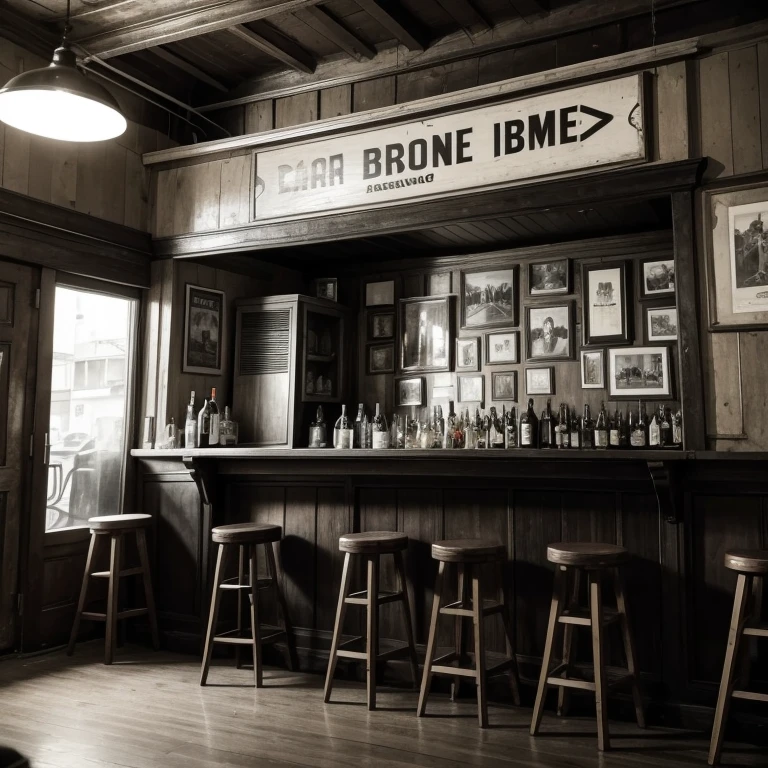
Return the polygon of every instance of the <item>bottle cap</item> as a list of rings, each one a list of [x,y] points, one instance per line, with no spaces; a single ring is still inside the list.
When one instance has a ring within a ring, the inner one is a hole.
[[[211,398],[212,400],[215,399],[216,395],[216,389],[214,386],[211,391]]]

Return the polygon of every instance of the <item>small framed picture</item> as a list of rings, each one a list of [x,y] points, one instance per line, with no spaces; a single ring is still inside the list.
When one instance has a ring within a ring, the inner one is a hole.
[[[567,360],[573,358],[573,330],[574,302],[567,302],[562,304],[541,306],[526,306],[527,334],[527,360]]]
[[[211,375],[220,375],[222,371],[222,340],[224,336],[225,306],[225,294],[221,291],[187,284],[184,323],[183,372]]]
[[[640,299],[646,299],[674,295],[675,291],[675,265],[674,258],[663,259],[651,258],[642,260],[639,264],[641,273],[640,286]]]
[[[518,398],[518,373],[514,371],[506,372],[492,372],[492,401],[510,401],[517,402]]]
[[[464,403],[479,403],[483,408],[485,391],[485,377],[481,374],[466,374],[457,376],[457,401]]]
[[[598,350],[581,350],[581,389],[605,389],[605,352],[602,348]]]
[[[571,274],[570,261],[568,258],[528,264],[528,297],[558,295],[565,295],[571,293]]]
[[[666,306],[664,307],[647,307],[644,309],[645,315],[645,321],[644,325],[645,335],[645,343],[650,344],[676,341],[678,337],[677,308],[674,306]]]
[[[400,338],[399,363],[401,371],[417,373],[428,372],[450,371],[452,349],[453,345],[452,328],[451,296],[442,297],[422,297],[401,299],[399,303],[399,330]]]
[[[485,334],[485,362],[488,365],[507,364],[514,364],[519,363],[519,331],[505,331]]]
[[[424,377],[411,377],[407,378],[400,378],[395,380],[395,407],[422,406],[425,404],[425,381]]]
[[[470,329],[517,325],[517,266],[505,269],[462,272],[462,289],[461,322],[463,328]]]
[[[609,348],[609,370],[608,377],[610,397],[622,399],[659,399],[670,398],[672,394],[670,370],[670,348],[665,346]]]
[[[335,302],[338,301],[337,284],[337,278],[319,278],[314,280],[315,293],[316,297],[330,300]]]
[[[374,306],[391,306],[395,304],[394,297],[395,293],[394,288],[394,280],[385,281],[370,282],[365,285],[365,304],[367,307]]]
[[[480,370],[480,337],[471,337],[469,338],[456,338],[456,370],[463,372],[475,372]]]
[[[611,264],[602,264],[582,265],[583,318],[584,345],[605,344],[629,344],[632,340],[630,336],[632,315],[628,310],[628,268],[626,262]]]
[[[426,292],[428,296],[432,296],[448,294],[452,292],[452,272],[443,272],[441,273],[430,274],[426,276]]]
[[[531,367],[525,369],[526,389],[526,395],[555,395],[554,366],[543,366],[541,367]]]
[[[377,374],[394,373],[394,343],[378,344],[369,345],[367,351],[367,374]]]
[[[395,315],[394,311],[385,311],[383,312],[369,312],[368,317],[368,339],[372,341],[376,341],[388,339],[394,339],[395,331]]]

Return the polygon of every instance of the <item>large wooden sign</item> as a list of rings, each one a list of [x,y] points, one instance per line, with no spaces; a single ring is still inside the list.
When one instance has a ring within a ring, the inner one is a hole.
[[[643,120],[642,75],[635,75],[432,118],[255,153],[254,220],[368,207],[479,188],[587,168],[647,159]]]

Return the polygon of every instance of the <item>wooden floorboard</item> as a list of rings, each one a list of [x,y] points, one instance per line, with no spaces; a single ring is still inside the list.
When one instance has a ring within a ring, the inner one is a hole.
[[[252,688],[252,672],[224,661],[213,662],[208,687],[198,686],[199,661],[193,657],[130,647],[118,649],[116,665],[103,666],[101,643],[80,644],[71,659],[62,653],[0,662],[0,742],[24,753],[36,768],[231,768],[243,766],[386,766],[482,766],[576,768],[664,768],[683,765],[706,765],[707,735],[656,728],[642,731],[627,723],[610,722],[613,751],[598,759],[593,718],[557,718],[547,711],[539,738],[529,737],[530,709],[491,706],[489,730],[478,729],[474,699],[451,700],[436,693],[429,699],[426,719],[415,718],[416,691],[379,689],[380,711],[367,712],[364,686],[340,680],[334,687],[332,704],[322,703],[322,676],[266,668],[264,689]],[[723,765],[766,766],[766,751],[751,746],[727,744]]]

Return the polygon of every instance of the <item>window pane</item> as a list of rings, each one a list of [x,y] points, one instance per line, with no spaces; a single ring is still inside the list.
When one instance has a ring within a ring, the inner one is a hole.
[[[55,301],[50,436],[51,447],[48,479],[47,530],[86,525],[89,517],[119,513],[123,461],[126,448],[124,427],[127,417],[127,383],[130,370],[126,357],[132,342],[132,300],[57,286]]]

